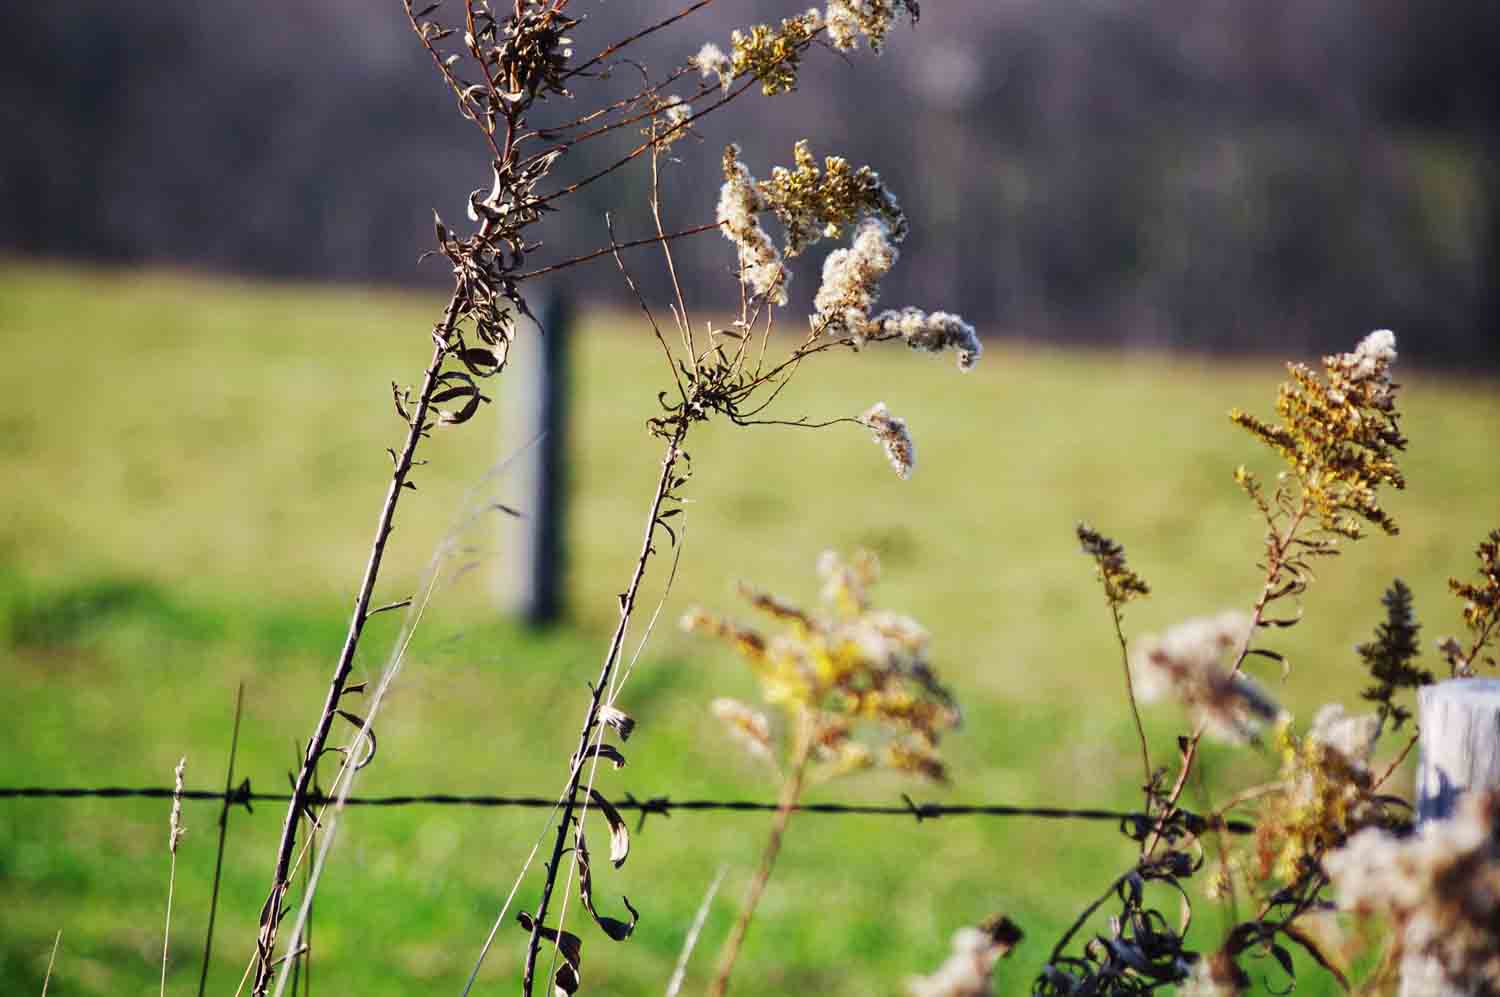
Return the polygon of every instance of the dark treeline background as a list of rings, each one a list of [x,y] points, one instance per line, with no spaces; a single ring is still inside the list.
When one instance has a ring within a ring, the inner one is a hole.
[[[886,303],[961,309],[989,334],[1215,349],[1315,352],[1342,346],[1374,326],[1396,327],[1406,355],[1444,364],[1500,366],[1500,92],[1491,77],[1500,57],[1500,3],[1484,0],[924,0],[921,24],[897,31],[883,59],[816,53],[795,99],[749,97],[728,114],[705,118],[701,142],[680,144],[665,199],[672,228],[711,219],[723,142],[738,140],[757,176],[790,159],[795,139],[879,168],[914,218],[914,232],[886,289]],[[0,129],[0,249],[17,252],[299,277],[405,282],[442,281],[441,263],[415,261],[432,243],[431,209],[457,222],[470,189],[488,185],[484,146],[439,83],[394,0],[264,0],[240,5],[181,0],[85,0],[8,6]],[[592,187],[551,223],[538,264],[602,246],[604,211],[614,210],[621,239],[647,234],[641,170]],[[660,74],[711,39],[726,47],[729,28],[796,12],[799,4],[726,0],[629,50]],[[684,0],[573,0],[590,19],[575,32],[576,48],[587,53]],[[727,302],[732,250],[712,233],[689,242],[679,259],[696,300]],[[608,299],[625,289],[608,260],[569,273],[574,292]],[[649,292],[665,289],[658,257],[636,254],[634,268]],[[567,163],[576,177],[627,147],[598,145]],[[794,313],[816,287],[817,252],[794,281]],[[639,79],[623,66],[605,89]]]

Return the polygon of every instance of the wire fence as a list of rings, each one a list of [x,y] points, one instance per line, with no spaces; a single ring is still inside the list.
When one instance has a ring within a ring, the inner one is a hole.
[[[917,822],[955,816],[1060,820],[1103,821],[1133,824],[1154,819],[1144,813],[1100,808],[1031,807],[997,803],[955,804],[919,803],[903,793],[900,804],[828,802],[798,804],[793,811],[800,814],[914,818]],[[171,787],[0,787],[0,799],[171,799],[175,794],[186,800],[217,801],[227,806],[242,806],[252,814],[254,802],[290,802],[292,794],[254,792],[248,779],[229,791],[184,790],[179,794]],[[373,807],[444,806],[449,807],[547,809],[557,804],[557,799],[545,797],[437,793],[431,794],[348,797],[345,805]],[[680,799],[657,795],[640,798],[628,792],[615,805],[620,811],[639,813],[638,829],[651,814],[668,818],[679,812],[731,813],[736,812],[775,812],[779,805],[773,802],[724,799]],[[1241,835],[1254,832],[1252,823],[1187,814],[1188,821],[1203,828]],[[315,806],[336,801],[320,793],[309,795],[307,802]]]
[[[38,786],[0,787],[0,800],[165,800],[212,801],[220,805],[215,866],[199,976],[198,997],[205,997],[212,955],[231,811],[240,807],[253,816],[255,803],[289,803],[293,794],[257,792],[248,777],[235,782],[244,687],[237,694],[226,776],[223,790],[181,789],[169,786]],[[897,803],[831,802],[798,803],[793,811],[801,815],[907,818],[920,823],[946,817],[1014,818],[1059,821],[1111,822],[1129,836],[1141,841],[1160,818],[1141,812],[1089,807],[1024,806],[1007,803],[920,803],[903,793]],[[548,809],[560,804],[556,797],[439,793],[350,797],[343,800],[343,805],[376,808],[434,807]],[[638,813],[637,832],[642,830],[648,816],[672,817],[675,813],[776,813],[779,803],[729,799],[674,799],[668,795],[637,796],[627,790],[613,803],[618,811]],[[1192,834],[1214,831],[1237,835],[1254,834],[1254,824],[1217,815],[1205,816],[1178,809],[1176,820]],[[292,960],[291,993],[311,997],[311,947],[307,938]],[[337,799],[316,789],[303,797],[308,807],[336,803]]]

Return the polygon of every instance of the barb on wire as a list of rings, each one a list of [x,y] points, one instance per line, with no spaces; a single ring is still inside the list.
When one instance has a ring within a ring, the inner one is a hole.
[[[919,823],[938,818],[962,816],[1101,821],[1140,825],[1153,819],[1144,813],[1100,808],[1031,807],[996,803],[956,804],[919,803],[904,794],[900,804],[860,803],[800,803],[795,810],[801,814],[916,818]],[[476,795],[438,793],[426,794],[348,797],[345,805],[379,807],[432,806],[539,809],[556,806],[555,797]],[[615,805],[617,810],[640,814],[639,830],[648,814],[669,818],[676,812],[734,813],[777,811],[776,802],[726,799],[674,799],[665,795],[640,798],[627,792]],[[0,799],[172,798],[172,787],[0,787]],[[210,800],[245,806],[249,813],[252,802],[289,802],[291,794],[253,792],[248,778],[229,793],[209,790],[182,790],[182,800]],[[1253,823],[1181,812],[1182,822],[1199,830],[1218,830],[1237,835],[1254,834]],[[306,797],[313,807],[334,801],[320,794]]]

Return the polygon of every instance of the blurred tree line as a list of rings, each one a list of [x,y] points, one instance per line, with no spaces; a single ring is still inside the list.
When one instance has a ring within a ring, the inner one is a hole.
[[[916,31],[901,30],[882,59],[812,59],[797,104],[758,98],[703,121],[701,143],[680,143],[664,196],[670,225],[684,227],[711,218],[723,142],[738,140],[757,175],[789,160],[795,139],[876,167],[902,196],[915,224],[904,262],[886,283],[890,301],[962,310],[989,334],[1224,350],[1327,351],[1378,325],[1398,329],[1405,354],[1442,364],[1500,365],[1500,96],[1489,75],[1500,60],[1500,4],[1485,0],[927,0]],[[254,4],[206,4],[196,0],[82,0],[10,6],[0,119],[0,250],[301,277],[407,282],[443,279],[440,265],[415,261],[431,243],[431,209],[457,222],[470,189],[488,183],[482,144],[455,112],[407,27],[397,0],[261,0]],[[604,245],[603,212],[613,210],[621,239],[649,234],[640,173],[592,189],[585,210],[554,220],[539,265]],[[793,13],[800,4],[722,0],[711,9],[633,47],[628,54],[661,72],[738,25]],[[573,1],[590,19],[574,33],[578,51],[590,53],[650,16],[674,12],[684,0]],[[733,252],[709,233],[678,257],[698,301],[724,301]],[[581,294],[618,295],[624,287],[607,259],[566,278]],[[579,177],[640,139],[631,131],[569,166]],[[649,290],[665,289],[658,257],[637,251],[631,266]],[[816,258],[793,281],[794,302],[816,289]],[[620,65],[606,88],[639,84],[636,69]]]

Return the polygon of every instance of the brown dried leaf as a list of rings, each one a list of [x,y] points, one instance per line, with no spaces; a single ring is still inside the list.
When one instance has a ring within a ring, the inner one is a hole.
[[[589,792],[592,800],[597,805],[609,824],[611,836],[610,847],[610,858],[614,866],[618,868],[623,865],[629,853],[630,843],[628,828],[620,812],[601,794],[596,789],[590,788]]]
[[[607,743],[601,742],[589,746],[584,752],[582,757],[585,762],[592,757],[596,757],[611,763],[616,770],[624,767],[626,763],[624,756],[617,748]],[[570,770],[577,767],[579,762],[579,756],[575,754],[570,761]]]
[[[554,977],[554,997],[570,997],[578,991],[581,979],[581,938],[573,933],[542,926],[539,933],[540,937],[556,946],[563,962]],[[517,921],[526,932],[532,933],[536,922],[528,912],[522,911],[517,914]]]
[[[592,895],[592,881],[589,854],[581,825],[576,838],[576,850],[580,881],[580,897],[586,909],[599,927],[614,941],[622,942],[631,936],[639,919],[639,913],[630,903],[627,897],[621,897],[631,916],[628,922],[610,917],[601,916],[595,908]]]

